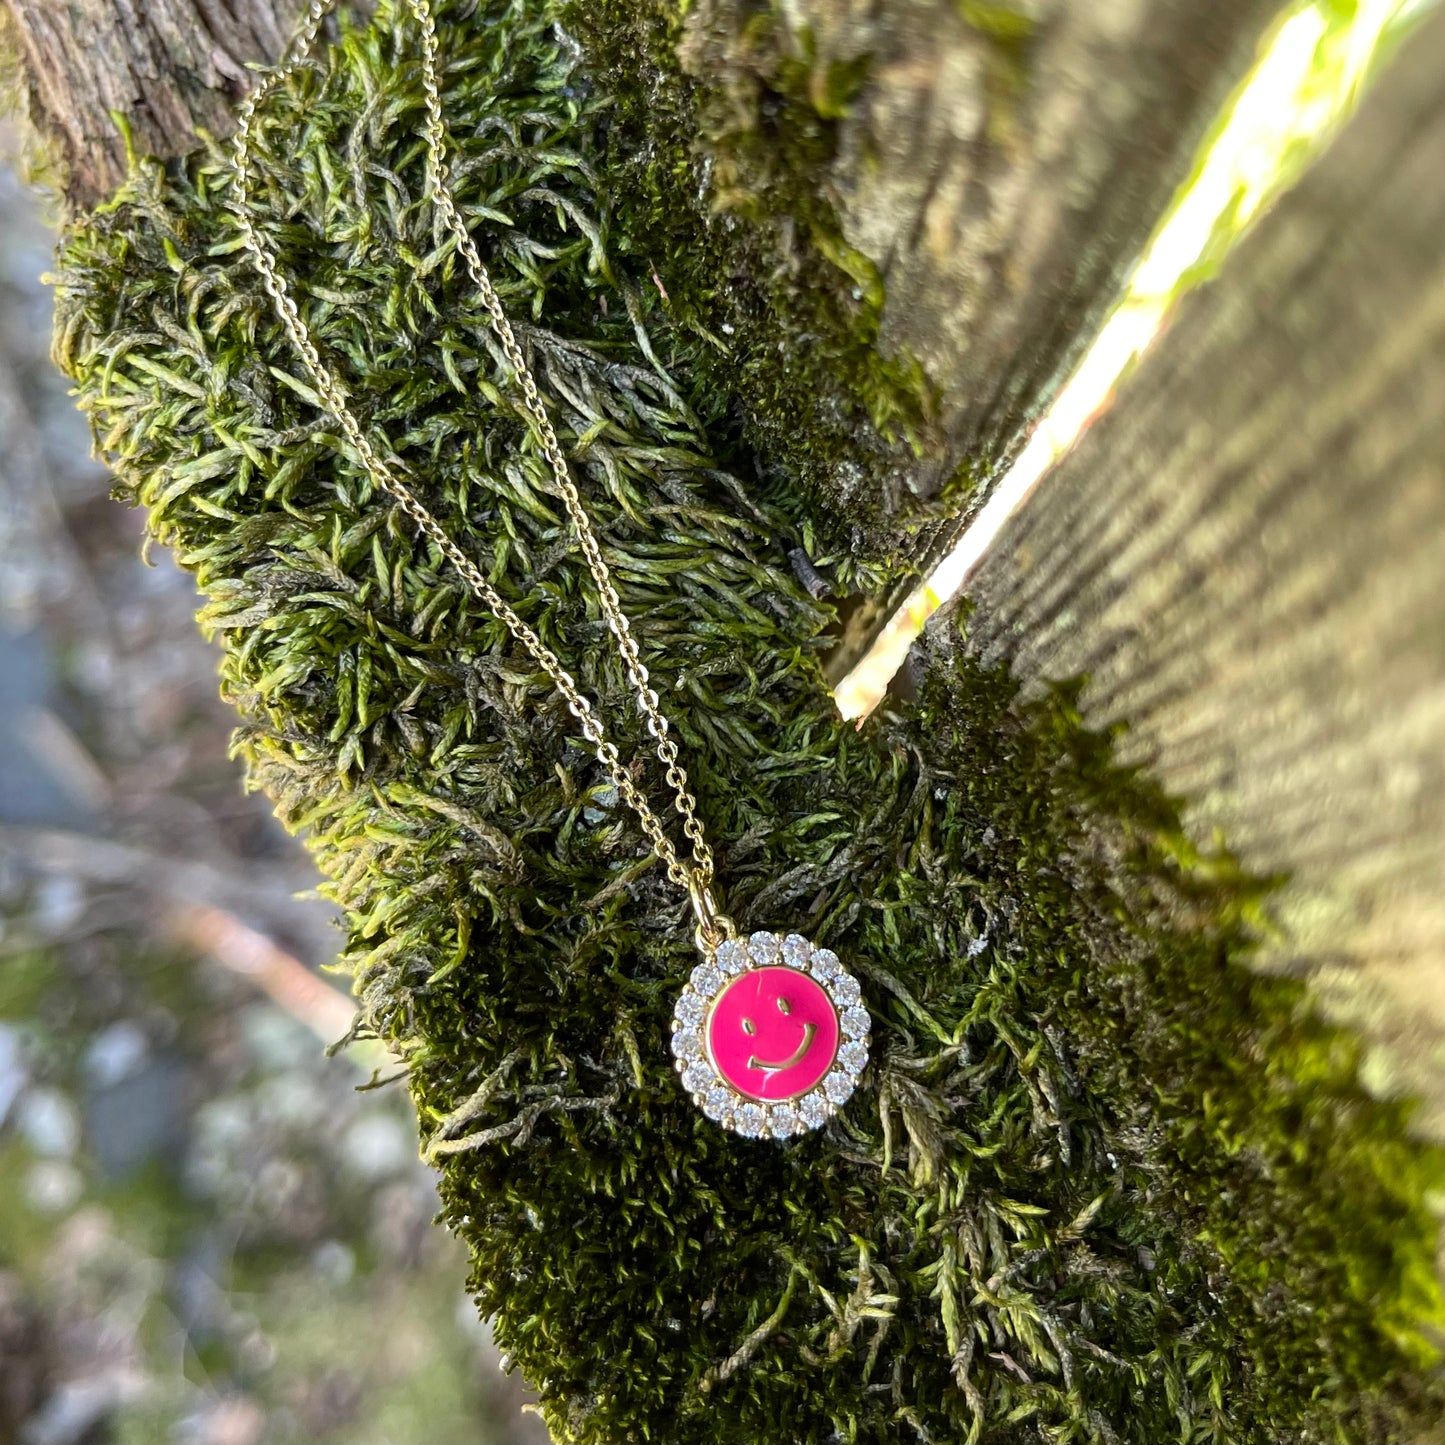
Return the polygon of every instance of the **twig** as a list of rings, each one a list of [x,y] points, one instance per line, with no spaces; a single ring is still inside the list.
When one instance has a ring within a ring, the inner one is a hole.
[[[789,1309],[800,1273],[795,1266],[791,1271],[782,1297],[774,1312],[746,1337],[739,1347],[723,1361],[706,1372],[698,1385],[701,1393],[709,1393],[715,1385],[724,1382],[746,1365],[767,1339],[779,1329]]]

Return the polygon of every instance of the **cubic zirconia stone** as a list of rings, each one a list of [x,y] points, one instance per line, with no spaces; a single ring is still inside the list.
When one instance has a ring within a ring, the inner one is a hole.
[[[813,1090],[799,1101],[798,1108],[801,1118],[807,1127],[816,1128],[826,1121],[831,1115],[833,1111],[828,1101],[820,1091]]]
[[[824,980],[830,980],[839,975],[842,970],[839,959],[833,951],[825,948],[819,948],[814,951],[810,960],[810,970],[814,976]]]
[[[720,1084],[715,1084],[703,1097],[702,1107],[705,1115],[720,1123],[731,1116],[735,1097],[731,1090]]]
[[[748,1137],[760,1137],[765,1130],[766,1116],[764,1109],[758,1104],[749,1102],[743,1104],[736,1112],[736,1131]]]
[[[701,1033],[695,1028],[687,1027],[678,1030],[672,1037],[672,1047],[674,1054],[679,1060],[688,1061],[701,1056],[703,1045]]]
[[[682,1074],[682,1083],[689,1093],[701,1093],[716,1081],[716,1076],[711,1068],[699,1061],[689,1065]]]
[[[840,1064],[850,1073],[859,1073],[867,1063],[868,1051],[863,1043],[855,1040],[846,1044],[840,1049],[837,1057]]]
[[[812,945],[807,939],[797,934],[790,934],[784,940],[782,946],[782,956],[785,963],[796,968],[805,968],[812,951]]]
[[[719,988],[723,980],[723,973],[715,964],[706,962],[696,966],[691,972],[691,984],[698,994],[709,999]]]
[[[850,1038],[864,1038],[870,1033],[871,1019],[867,1010],[861,1007],[849,1007],[842,1015],[842,1028],[845,1035]]]
[[[801,1121],[795,1109],[789,1104],[773,1107],[769,1112],[769,1128],[772,1135],[777,1138],[785,1138],[800,1130]]]
[[[689,989],[682,994],[675,1007],[675,1017],[684,1026],[699,1024],[706,1010],[703,1001],[696,993]]]
[[[841,973],[836,978],[833,984],[832,991],[834,997],[839,1004],[846,1008],[858,1003],[861,998],[861,989],[856,979],[847,973]]]
[[[836,1071],[829,1074],[822,1085],[829,1100],[836,1105],[841,1105],[851,1096],[855,1086],[853,1078],[845,1072]]]
[[[720,944],[715,953],[715,963],[724,974],[735,974],[749,966],[749,958],[746,944],[740,939],[729,939]]]
[[[749,937],[748,950],[753,962],[759,965],[768,965],[776,962],[779,949],[779,941],[774,934],[760,930]]]

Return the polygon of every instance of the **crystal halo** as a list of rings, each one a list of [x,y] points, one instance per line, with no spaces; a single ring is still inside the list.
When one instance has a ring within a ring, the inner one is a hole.
[[[680,994],[673,1016],[672,1052],[685,1089],[708,1118],[743,1137],[785,1140],[821,1127],[847,1103],[868,1060],[872,1025],[857,982],[831,950],[817,947],[800,935],[757,931],[747,937],[726,940],[704,956]]]

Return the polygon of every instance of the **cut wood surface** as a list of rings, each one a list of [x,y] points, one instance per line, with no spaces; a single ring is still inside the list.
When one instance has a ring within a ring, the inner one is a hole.
[[[1176,322],[1103,417],[1008,526],[970,587],[969,644],[987,659],[1007,658],[1029,684],[1089,674],[1083,702],[1092,721],[1126,721],[1125,755],[1150,762],[1169,789],[1188,796],[1200,836],[1219,828],[1248,865],[1292,875],[1277,908],[1287,936],[1269,945],[1266,962],[1308,975],[1325,1009],[1360,1028],[1373,1045],[1366,1072],[1379,1089],[1410,1088],[1429,1101],[1420,1125],[1438,1134],[1445,1125],[1442,1062],[1445,849],[1445,580],[1442,576],[1445,356],[1440,241],[1445,218],[1445,94],[1439,61],[1444,29],[1438,12],[1404,49],[1321,161],[1259,224],[1212,285],[1182,303]]]

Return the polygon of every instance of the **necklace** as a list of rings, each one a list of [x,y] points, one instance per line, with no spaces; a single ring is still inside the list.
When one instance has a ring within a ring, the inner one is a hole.
[[[482,302],[518,390],[528,422],[568,513],[605,617],[690,843],[690,861],[680,858],[660,819],[638,787],[593,707],[556,655],[506,601],[404,480],[402,463],[378,453],[349,405],[344,385],[321,357],[280,269],[247,208],[256,109],[275,86],[307,59],[336,0],[314,0],[285,64],[265,77],[241,108],[234,149],[235,214],[243,240],[281,322],[318,392],[370,479],[390,496],[549,676],[623,800],[634,812],[670,880],[687,892],[696,922],[693,939],[702,956],[675,1005],[671,1046],[683,1086],[708,1117],[743,1136],[784,1138],[818,1128],[849,1099],[868,1057],[871,1022],[857,982],[832,952],[795,933],[755,932],[744,940],[721,909],[714,888],[714,862],[678,750],[536,382],[451,191],[440,95],[437,32],[428,0],[407,0],[420,32],[428,190]]]

